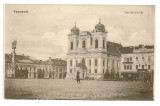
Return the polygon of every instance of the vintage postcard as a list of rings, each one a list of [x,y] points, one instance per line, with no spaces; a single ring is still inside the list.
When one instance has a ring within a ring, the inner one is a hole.
[[[155,5],[59,5],[51,4],[53,5],[41,4],[6,4],[4,7],[4,99],[22,99],[73,100],[145,100],[154,101],[154,77],[155,69],[154,65],[155,37]]]

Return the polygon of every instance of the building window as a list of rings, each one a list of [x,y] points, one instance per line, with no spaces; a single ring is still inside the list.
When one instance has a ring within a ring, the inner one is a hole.
[[[127,65],[127,69],[129,69],[129,65]]]
[[[149,55],[148,57],[148,61],[151,61],[151,57]]]
[[[104,74],[104,70],[103,68],[103,72]]]
[[[130,61],[132,61],[132,57],[130,57]]]
[[[91,73],[91,69],[89,69],[89,73]]]
[[[105,61],[103,59],[103,66],[105,66]]]
[[[95,48],[98,48],[98,40],[96,38],[95,43]]]
[[[72,73],[72,69],[70,69],[70,73]]]
[[[97,60],[95,60],[95,66],[97,66]]]
[[[90,41],[92,47],[92,45],[93,40],[91,36]]]
[[[86,47],[86,42],[84,41],[83,40],[82,47],[83,48],[85,49]]]
[[[105,48],[105,40],[103,38],[103,48]]]
[[[152,69],[151,68],[150,64],[149,66],[148,64],[148,70]]]
[[[62,72],[62,69],[60,69],[60,72]]]
[[[127,62],[129,62],[129,58],[127,58]]]
[[[70,49],[73,50],[73,42],[71,42],[71,44]]]
[[[144,65],[142,65],[142,69],[144,69]]]
[[[91,65],[91,59],[90,61],[90,67]]]
[[[136,65],[136,69],[138,69],[138,65]]]
[[[70,62],[70,66],[72,66],[72,59]]]
[[[138,57],[136,57],[137,62],[138,61]]]
[[[95,73],[97,73],[97,69],[95,69]]]
[[[142,57],[142,60],[144,60],[144,57]]]
[[[124,65],[124,70],[126,70],[126,65]]]
[[[132,70],[132,65],[130,65],[130,70]]]

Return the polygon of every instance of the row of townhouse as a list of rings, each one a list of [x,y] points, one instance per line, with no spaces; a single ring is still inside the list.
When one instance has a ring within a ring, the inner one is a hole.
[[[44,61],[38,60],[34,60],[29,57],[30,56],[20,55],[16,55],[14,56],[15,66],[15,72],[13,69],[12,59],[12,55],[10,54],[5,54],[5,77],[8,78],[24,78],[35,79],[48,78],[57,79],[61,79],[66,77],[66,62],[65,60],[57,59],[53,59],[49,58],[49,60]]]

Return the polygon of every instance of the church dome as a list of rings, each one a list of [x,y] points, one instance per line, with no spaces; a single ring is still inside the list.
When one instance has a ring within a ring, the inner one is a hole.
[[[95,29],[99,32],[105,32],[105,26],[102,24],[101,24],[100,20],[99,22],[95,27]]]
[[[103,24],[99,23],[95,26],[96,29],[101,30],[105,28],[105,26]]]
[[[75,27],[71,29],[71,33],[74,35],[79,35],[79,30],[76,26],[75,24]]]

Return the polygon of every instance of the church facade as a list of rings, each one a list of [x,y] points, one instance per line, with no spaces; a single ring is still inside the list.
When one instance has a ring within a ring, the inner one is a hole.
[[[117,43],[109,42],[107,39],[107,33],[108,33],[103,24],[102,25],[100,21],[99,22],[96,26],[95,24],[95,29],[92,31],[81,31],[75,26],[75,27],[71,29],[71,33],[68,36],[68,44],[67,63],[67,78],[70,79],[75,79],[77,71],[81,72],[80,73],[80,78],[83,79],[87,78],[100,79],[104,77],[105,73],[108,73],[114,77],[115,75],[119,75],[120,73],[120,52],[118,51],[118,47],[122,47],[122,45]]]

